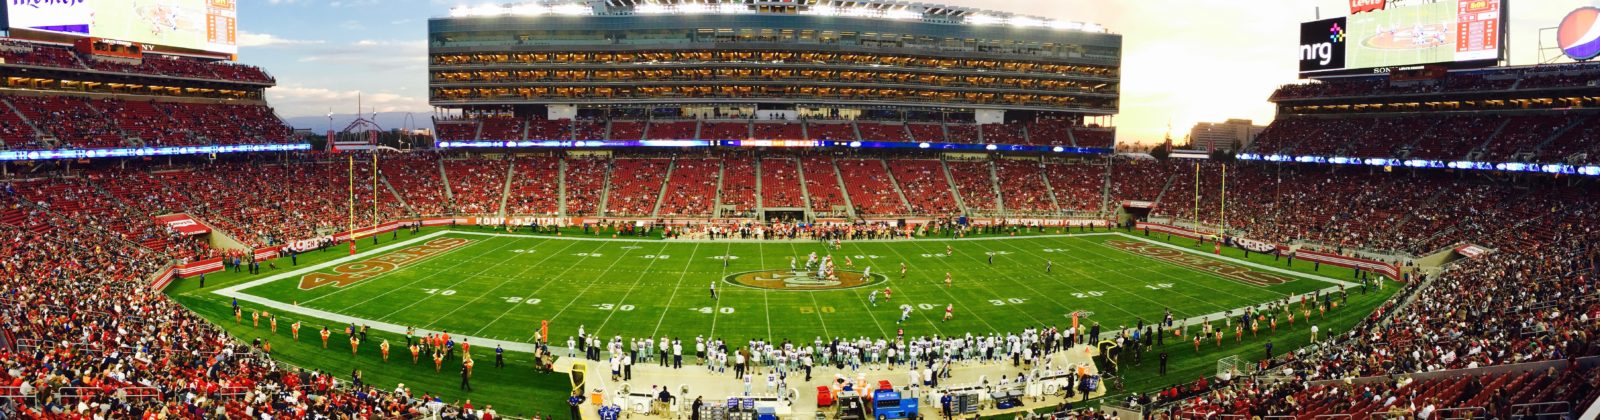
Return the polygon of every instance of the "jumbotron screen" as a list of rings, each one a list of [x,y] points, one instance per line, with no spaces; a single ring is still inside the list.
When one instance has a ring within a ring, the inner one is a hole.
[[[1302,24],[1299,51],[1301,76],[1374,69],[1381,69],[1437,63],[1492,63],[1502,57],[1504,12],[1501,0],[1447,0],[1355,14],[1348,17],[1321,20]]]
[[[9,0],[5,2],[8,27],[12,30],[35,30],[88,36],[179,48],[229,54],[236,54],[238,50],[236,35],[237,17],[236,0]]]

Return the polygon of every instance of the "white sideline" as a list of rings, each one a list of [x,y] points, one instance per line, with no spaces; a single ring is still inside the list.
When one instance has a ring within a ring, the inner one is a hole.
[[[244,293],[243,290],[348,262],[451,233],[482,236],[548,239],[560,239],[593,241],[646,242],[664,243],[659,240],[592,238],[553,236],[541,236],[444,230],[393,243],[359,254],[342,257],[296,270],[277,274],[214,291],[216,295],[256,304],[276,310],[301,314],[343,324],[355,323],[365,325],[377,330],[397,334],[405,334],[407,326],[364,319],[290,304]],[[1210,254],[1189,248],[1119,232],[1097,232],[1069,235],[1040,235],[1017,237],[996,237],[959,239],[964,240],[991,240],[1115,235],[1206,257],[1286,275],[1352,287],[1359,284],[1267,265]],[[479,340],[477,345],[485,348],[498,345],[509,351],[532,353],[535,347],[530,343],[501,340],[457,334],[461,338],[475,338]],[[418,335],[443,332],[418,328],[414,331]],[[1196,321],[1204,317],[1217,318],[1224,314],[1220,312],[1190,319]],[[734,242],[733,241],[667,241],[672,242]],[[1337,291],[1337,286],[1322,289],[1326,292]],[[877,240],[877,242],[904,241],[900,240]],[[1255,307],[1259,302],[1245,307]]]

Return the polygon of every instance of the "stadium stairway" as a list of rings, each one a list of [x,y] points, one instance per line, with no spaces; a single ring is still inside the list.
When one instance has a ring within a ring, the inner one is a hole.
[[[1174,183],[1176,178],[1178,175],[1172,175],[1174,176],[1169,176],[1165,184],[1152,203],[1152,208],[1159,207],[1163,201],[1165,195],[1171,188]]]
[[[1492,133],[1485,140],[1468,151],[1464,159],[1473,160],[1487,153],[1488,146],[1496,142],[1504,133],[1506,129],[1512,122],[1514,118],[1504,118]]]
[[[900,181],[897,180],[887,161],[883,159],[875,159],[883,165],[884,172],[889,179],[890,183],[894,190],[896,195],[899,199],[902,208],[909,212],[912,208],[908,199],[900,185]]]
[[[1050,200],[1053,211],[1060,215],[1063,212],[1056,195],[1054,187],[1050,184],[1049,177],[1045,172],[1045,164],[1043,160],[1037,162],[1039,174],[1047,196]]]
[[[986,166],[988,170],[988,174],[991,189],[995,192],[995,207],[998,214],[1006,214],[1006,209],[1004,201],[1003,191],[1000,187],[997,170],[993,161],[986,161]]]
[[[762,187],[762,159],[752,159],[755,175],[754,179],[755,187],[755,210],[758,215],[762,214],[763,207],[764,205]]]
[[[836,160],[829,158],[829,164],[833,166],[834,173],[834,177],[838,183],[841,194],[846,210],[847,216],[852,219],[858,218],[857,212],[848,192],[848,186],[844,179]]]
[[[436,168],[442,181],[446,202],[449,203],[455,202],[453,191],[447,174],[443,164],[443,159],[435,159]],[[526,138],[526,131],[525,131],[522,138]],[[524,124],[524,130],[525,130],[528,124]]]
[[[722,205],[722,196],[725,171],[726,167],[724,159],[718,159],[717,163],[718,167],[717,171],[716,188],[711,210],[713,217],[720,216]]]
[[[608,159],[604,163],[605,170],[602,179],[602,183],[601,192],[597,206],[594,215],[605,215],[607,211],[607,207],[610,191],[612,172],[614,165],[612,160]],[[563,190],[563,196],[565,196],[565,190]]]
[[[676,168],[677,158],[674,157],[668,160],[668,164],[665,175],[662,178],[663,182],[656,196],[656,200],[650,213],[652,218],[659,217],[660,211],[668,190],[674,169]]]
[[[805,172],[802,160],[797,158],[795,161],[797,171],[796,175],[799,182],[799,187],[803,205],[804,205],[804,213],[807,219],[815,219],[811,196],[809,192],[805,176]]]
[[[515,159],[508,159],[506,179],[504,183],[496,216],[503,219],[506,215],[506,209],[511,193],[511,188],[515,173]]]
[[[565,159],[557,159],[557,177],[558,181],[557,208],[559,217],[568,217],[567,206],[567,193],[568,189],[567,184],[567,163]]]
[[[1555,141],[1564,137],[1572,131],[1579,128],[1587,125],[1591,120],[1590,116],[1573,117],[1569,123],[1530,148],[1535,156],[1542,156],[1545,148]],[[1557,159],[1564,159],[1565,156],[1551,157]]]
[[[957,207],[964,214],[972,214],[958,190],[956,181],[950,170],[947,160],[942,155],[939,159],[940,167]],[[980,138],[982,137],[980,130]]]
[[[399,194],[398,190],[389,182],[387,175],[380,175],[379,180],[386,189],[396,200],[400,207],[406,209],[406,211],[412,214],[418,214],[418,212],[407,203],[402,194]]]
[[[34,133],[31,137],[36,144],[42,133],[31,119],[30,119],[14,105],[11,101],[0,98],[0,103],[4,104],[8,112],[21,121]],[[6,147],[10,148],[9,143]]]
[[[20,228],[26,226],[27,213],[19,208],[7,208],[0,212],[0,224],[15,226]]]

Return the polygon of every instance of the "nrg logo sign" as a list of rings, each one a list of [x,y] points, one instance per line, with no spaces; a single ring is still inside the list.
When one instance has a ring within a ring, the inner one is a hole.
[[[1345,68],[1346,24],[1346,18],[1336,18],[1302,24],[1299,48],[1300,72],[1310,72],[1341,69]]]

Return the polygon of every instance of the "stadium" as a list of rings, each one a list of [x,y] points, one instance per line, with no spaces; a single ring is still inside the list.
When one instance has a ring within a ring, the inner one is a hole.
[[[0,418],[548,418],[801,419],[991,418],[1050,419],[1403,418],[1593,419],[1600,414],[1600,292],[1600,188],[1600,68],[1593,31],[1600,9],[1579,5],[1549,17],[1556,60],[1512,64],[1510,0],[1412,2],[1351,1],[1350,16],[1281,25],[1299,34],[1299,74],[1271,93],[1272,123],[1246,141],[1216,147],[1138,146],[1120,129],[1127,62],[1123,35],[1101,24],[962,6],[882,0],[557,0],[457,6],[425,23],[428,130],[387,130],[366,113],[324,133],[284,117],[278,77],[241,59],[236,2],[208,0],[132,5],[98,2],[7,2],[0,48],[0,171],[6,184],[0,207]]]

